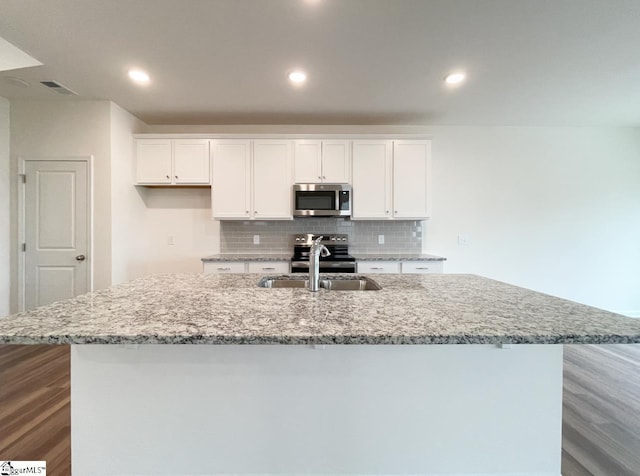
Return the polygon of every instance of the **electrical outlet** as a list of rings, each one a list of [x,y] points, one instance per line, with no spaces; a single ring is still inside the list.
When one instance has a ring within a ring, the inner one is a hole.
[[[255,245],[259,245],[260,243],[260,235],[253,235],[253,244]]]
[[[169,235],[167,239],[167,244],[170,245],[175,245],[175,237],[173,235]]]
[[[385,239],[384,235],[380,234],[382,235],[378,235],[378,244],[382,244],[381,245],[385,243]]]
[[[469,236],[465,234],[459,234],[458,237],[458,244],[462,246],[470,245],[469,244]]]

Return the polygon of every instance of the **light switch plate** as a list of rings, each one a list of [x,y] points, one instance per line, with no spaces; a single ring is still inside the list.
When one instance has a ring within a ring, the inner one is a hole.
[[[260,244],[260,235],[253,235],[253,244],[256,245]]]

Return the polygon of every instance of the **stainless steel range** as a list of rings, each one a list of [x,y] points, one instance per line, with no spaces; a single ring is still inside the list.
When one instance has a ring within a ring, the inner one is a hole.
[[[344,234],[325,234],[321,235],[309,234],[293,235],[293,256],[291,260],[291,273],[309,273],[309,254],[312,243],[317,237],[322,236],[324,237],[320,243],[326,247],[331,254],[326,257],[320,257],[319,266],[320,273],[356,273],[356,261],[354,257],[348,254],[348,235]]]

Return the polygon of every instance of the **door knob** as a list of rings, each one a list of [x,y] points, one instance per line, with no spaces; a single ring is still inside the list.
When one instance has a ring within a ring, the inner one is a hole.
[[[75,260],[76,259],[78,261],[84,261],[86,259],[85,255],[81,255],[83,254],[76,256]]]

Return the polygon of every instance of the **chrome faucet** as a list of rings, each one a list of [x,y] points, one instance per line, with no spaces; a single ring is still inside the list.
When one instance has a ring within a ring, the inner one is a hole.
[[[315,292],[319,290],[319,260],[320,256],[324,257],[331,256],[329,250],[323,245],[321,243],[323,236],[318,236],[313,242],[310,249],[309,278],[309,291]]]

